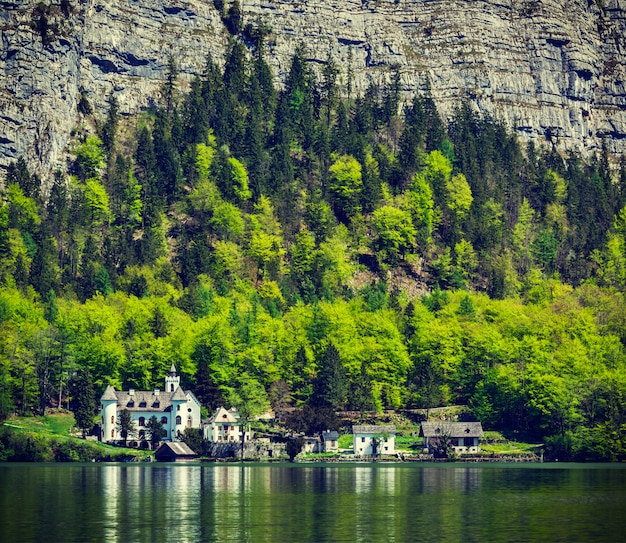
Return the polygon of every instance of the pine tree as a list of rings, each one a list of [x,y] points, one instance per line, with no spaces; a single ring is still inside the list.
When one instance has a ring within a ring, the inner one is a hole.
[[[348,383],[346,371],[337,348],[332,343],[327,346],[318,362],[318,369],[317,376],[314,382],[313,393],[311,400],[311,405],[318,408],[323,408],[340,409],[345,404],[347,392]]]
[[[111,159],[111,156],[115,147],[117,129],[119,121],[119,105],[116,97],[112,92],[109,96],[108,101],[109,108],[106,121],[102,128],[102,140],[104,148]]]
[[[76,377],[73,381],[71,389],[72,397],[72,402],[71,404],[77,426],[82,430],[83,438],[85,437],[86,431],[90,430],[94,424],[94,417],[97,407],[95,392],[91,375],[88,368],[81,368],[78,372]]]

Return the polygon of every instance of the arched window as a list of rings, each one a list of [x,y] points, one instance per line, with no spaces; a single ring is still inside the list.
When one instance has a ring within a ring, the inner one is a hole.
[[[192,427],[192,420],[191,416],[189,416],[187,422],[187,427],[190,428]]]
[[[144,439],[145,437],[145,430],[140,430],[139,433],[139,437],[140,439]]]
[[[173,382],[170,386],[171,388],[171,392],[174,392],[174,386]]]
[[[141,416],[143,417],[140,417],[138,422],[139,424],[139,426],[145,426],[145,417]]]
[[[161,423],[165,425],[166,424],[168,423],[167,417],[163,416],[161,419]]]
[[[180,425],[182,421],[181,416],[176,416],[176,425]]]
[[[115,436],[115,431],[113,430],[111,430],[111,438],[114,438]]]

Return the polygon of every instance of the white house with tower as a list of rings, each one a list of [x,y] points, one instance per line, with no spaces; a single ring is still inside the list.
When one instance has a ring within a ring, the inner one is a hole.
[[[200,403],[191,391],[183,391],[180,385],[180,378],[176,373],[176,367],[172,364],[169,374],[165,378],[165,387],[164,391],[157,389],[150,391],[143,391],[131,389],[126,391],[116,391],[113,386],[108,386],[101,398],[101,442],[116,442],[122,440],[117,424],[119,413],[124,410],[128,410],[137,428],[137,440],[141,441],[150,437],[146,433],[145,425],[153,415],[161,422],[166,433],[164,440],[171,441],[177,441],[178,432],[183,432],[185,428],[201,428]]]

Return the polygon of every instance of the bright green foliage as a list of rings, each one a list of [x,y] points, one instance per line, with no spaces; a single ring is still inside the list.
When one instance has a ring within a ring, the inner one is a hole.
[[[231,179],[234,192],[238,199],[243,202],[251,197],[251,193],[248,184],[248,175],[244,165],[240,161],[233,157],[229,157],[228,161],[231,167]]]
[[[358,210],[359,206],[358,204],[363,185],[361,164],[352,156],[348,155],[337,157],[329,169],[330,179],[329,187],[333,195],[339,215],[343,217],[352,217]]]
[[[430,186],[423,175],[416,174],[410,187],[407,192],[409,209],[411,213],[415,227],[417,232],[419,248],[426,249],[431,241],[434,224],[434,203],[432,190]]]
[[[198,143],[196,146],[196,167],[198,178],[204,181],[208,180],[212,161],[215,154],[215,147],[207,145],[203,143]]]
[[[6,189],[6,198],[8,202],[8,224],[12,227],[27,231],[33,231],[41,222],[35,201],[31,198],[26,197],[20,187],[16,184],[10,184]]]
[[[413,225],[409,212],[390,206],[384,206],[377,209],[372,216],[372,227],[375,234],[373,246],[377,252],[377,256],[381,262],[386,262],[392,264],[396,263],[398,259],[414,248],[415,244],[416,229]]]
[[[122,132],[116,129],[115,103],[104,123],[108,157],[106,170],[102,143],[91,135],[77,149],[72,171],[55,172],[47,203],[40,202],[39,182],[22,159],[8,168],[0,205],[0,415],[36,413],[71,398],[66,375],[90,371],[96,398],[109,383],[119,389],[159,387],[172,362],[206,408],[234,401],[246,417],[266,407],[267,390],[279,391],[305,409],[294,418],[293,428],[315,431],[337,425],[331,405],[363,410],[466,405],[486,427],[546,444],[546,455],[573,460],[625,460],[623,404],[626,400],[626,220],[624,183],[611,178],[608,153],[587,161],[520,145],[504,126],[480,115],[467,103],[461,104],[444,129],[431,96],[416,96],[398,116],[399,78],[396,71],[388,85],[372,85],[356,96],[351,65],[342,77],[331,57],[323,70],[311,69],[303,45],[296,49],[283,90],[275,89],[262,47],[266,29],[247,29],[244,40],[232,40],[223,66],[209,58],[204,75],[191,81],[189,93],[178,88],[177,68],[170,59],[162,106],[143,113]],[[337,83],[346,80],[349,100],[342,99]],[[253,41],[256,48],[250,61],[246,47]]]
[[[90,178],[97,178],[101,172],[105,165],[103,150],[102,148],[103,144],[99,137],[90,134],[85,140],[76,150],[76,161],[79,173],[82,180],[86,180]]]
[[[434,150],[429,153],[425,160],[425,167],[423,174],[426,180],[430,185],[440,205],[444,197],[444,192],[447,188],[452,172],[452,166],[449,160],[439,150]]]
[[[102,184],[96,178],[91,178],[86,181],[84,191],[84,197],[90,213],[91,220],[95,226],[108,224],[112,220],[112,215],[110,210],[108,193]]]
[[[466,215],[470,208],[473,200],[473,198],[470,187],[464,175],[462,174],[458,174],[453,176],[447,181],[446,186],[448,193],[447,203],[448,207],[454,214],[457,220],[461,220]]]
[[[244,219],[240,210],[237,206],[228,202],[221,202],[215,206],[210,223],[216,233],[221,239],[229,241],[235,241],[240,240],[244,233],[245,227]]]
[[[462,240],[455,245],[455,262],[457,267],[465,279],[471,278],[472,275],[478,267],[478,257],[471,243],[466,240]]]

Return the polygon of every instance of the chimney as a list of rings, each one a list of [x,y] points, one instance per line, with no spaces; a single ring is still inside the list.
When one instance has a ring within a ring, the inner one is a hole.
[[[134,397],[135,393],[135,390],[134,389],[130,389],[129,392],[129,396]]]
[[[159,389],[154,389],[154,396],[159,396],[159,392],[160,393]]]

